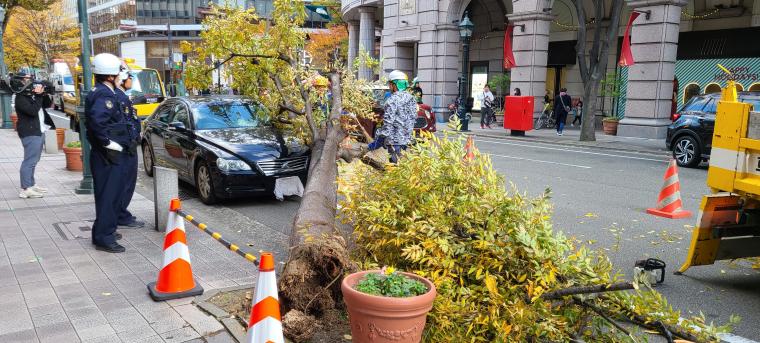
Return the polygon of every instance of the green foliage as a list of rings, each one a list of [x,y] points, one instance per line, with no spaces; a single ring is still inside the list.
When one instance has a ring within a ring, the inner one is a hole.
[[[421,282],[394,271],[389,272],[385,269],[379,273],[368,273],[360,280],[355,289],[363,293],[379,296],[392,297],[411,297],[425,294],[428,290],[425,285]]]
[[[504,178],[493,169],[490,158],[475,151],[474,160],[464,160],[463,137],[446,137],[442,139],[431,137],[408,150],[399,165],[388,165],[383,173],[361,164],[343,165],[339,181],[340,207],[343,221],[354,226],[356,245],[355,257],[366,269],[379,265],[392,265],[428,278],[434,283],[439,293],[429,317],[425,338],[426,342],[564,342],[576,335],[588,342],[631,342],[630,338],[611,327],[609,323],[589,310],[567,299],[560,301],[545,300],[542,296],[546,292],[577,286],[608,284],[620,281],[607,257],[584,246],[576,246],[575,241],[553,230],[551,222],[552,209],[548,192],[535,199],[528,198],[513,187],[507,192]],[[609,293],[604,297],[586,298],[586,302],[620,317],[635,315],[658,319],[675,327],[681,314],[673,310],[657,292],[643,289],[632,292]],[[687,321],[702,331],[694,333],[706,340],[712,340],[716,331],[727,329],[705,325],[702,316]]]
[[[490,86],[497,89],[502,93],[500,94],[506,95],[510,93],[510,88],[511,80],[510,73],[503,73],[492,76],[488,82]]]
[[[66,147],[71,148],[81,148],[81,142],[79,141],[73,141],[66,144]]]

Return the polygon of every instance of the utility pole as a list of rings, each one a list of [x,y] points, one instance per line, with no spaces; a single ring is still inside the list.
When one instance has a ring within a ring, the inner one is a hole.
[[[80,58],[80,64],[82,68],[82,79],[80,93],[80,102],[76,109],[79,125],[83,164],[83,177],[78,188],[74,191],[78,194],[92,194],[94,189],[93,184],[93,180],[90,167],[90,146],[87,138],[85,120],[85,99],[91,90],[92,84],[92,79],[90,55],[91,47],[86,0],[78,0],[78,12],[82,46]]]
[[[12,128],[11,113],[12,112],[11,99],[10,93],[0,89],[0,109],[2,112],[2,123],[1,127],[7,129]],[[5,64],[4,57],[4,49],[2,40],[2,36],[4,35],[3,29],[6,13],[7,15],[5,8],[0,6],[0,76],[4,77],[8,75],[7,65]]]
[[[174,84],[173,75],[173,71],[174,63],[173,59],[172,38],[171,25],[170,21],[171,19],[169,16],[168,20],[167,25],[168,51],[169,57],[169,96],[175,96],[173,89],[173,82]]]

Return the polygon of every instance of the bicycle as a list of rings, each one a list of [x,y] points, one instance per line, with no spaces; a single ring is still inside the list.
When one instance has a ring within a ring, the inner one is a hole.
[[[541,114],[535,121],[534,127],[537,131],[542,128],[552,128],[556,126],[556,119],[551,108],[550,104],[546,104]]]
[[[449,120],[450,122],[455,120],[456,119],[461,120],[459,117],[459,100],[455,99],[453,102],[448,105],[448,108],[450,112]],[[468,121],[472,120],[471,119],[471,113],[467,112],[469,113],[465,113],[465,119]]]

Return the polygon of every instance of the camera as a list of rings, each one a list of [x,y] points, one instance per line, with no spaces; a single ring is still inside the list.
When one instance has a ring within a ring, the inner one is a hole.
[[[18,74],[9,74],[7,77],[0,80],[0,89],[4,90],[4,91],[19,95],[25,95],[30,96],[36,94],[32,91],[40,84],[43,88],[43,94],[52,94],[56,91],[54,85],[47,81],[43,80],[31,79],[30,83],[28,74],[16,73]]]

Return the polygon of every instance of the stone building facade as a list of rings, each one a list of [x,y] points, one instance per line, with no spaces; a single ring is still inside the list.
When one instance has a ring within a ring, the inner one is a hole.
[[[483,80],[505,72],[511,75],[511,89],[520,88],[522,94],[536,97],[536,115],[542,108],[546,91],[553,95],[560,87],[566,87],[575,99],[582,95],[582,83],[575,56],[578,20],[574,4],[569,0],[342,0],[342,13],[349,26],[349,59],[353,61],[361,49],[381,59],[383,72],[399,69],[418,77],[425,91],[424,101],[432,106],[437,113],[446,113],[446,105],[458,97],[458,79],[461,72],[462,45],[457,26],[466,11],[475,26],[470,49],[468,72],[468,95],[479,88]],[[743,60],[760,58],[760,48],[746,47],[739,39],[712,42],[700,42],[699,35],[720,37],[723,32],[750,38],[760,33],[760,0],[626,0],[618,29],[621,39],[631,10],[649,12],[649,17],[642,15],[634,22],[632,30],[632,52],[637,64],[626,68],[617,67],[619,44],[613,48],[609,58],[608,74],[616,84],[623,83],[623,94],[601,98],[595,111],[599,115],[616,113],[625,114],[618,131],[620,135],[655,138],[664,138],[674,102],[681,104],[686,100],[684,88],[695,83],[684,79],[692,75],[676,75],[677,60],[722,60],[736,58]],[[508,23],[515,26],[512,43],[517,67],[505,71],[502,66],[504,31]],[[585,14],[589,25],[607,25],[611,5],[606,0],[604,18],[594,18],[593,1],[586,1]],[[358,71],[363,78],[379,77],[365,68]],[[690,34],[687,46],[679,46],[679,37]],[[694,74],[715,74],[716,70],[690,71]],[[743,87],[760,89],[760,79],[756,85],[749,83]],[[700,85],[699,92],[708,91],[708,85]],[[674,82],[677,78],[678,89],[674,97]],[[711,83],[722,85],[725,81],[717,80]]]

